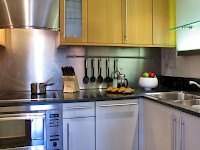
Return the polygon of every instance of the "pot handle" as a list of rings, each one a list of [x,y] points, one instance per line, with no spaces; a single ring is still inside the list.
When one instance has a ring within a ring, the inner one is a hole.
[[[48,84],[44,84],[44,86],[50,86],[55,84],[56,83],[52,83]]]

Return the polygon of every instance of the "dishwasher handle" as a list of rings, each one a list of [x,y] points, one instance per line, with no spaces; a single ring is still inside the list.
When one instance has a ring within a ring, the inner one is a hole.
[[[110,104],[106,105],[108,104],[102,105],[99,106],[101,107],[108,107],[121,106],[125,106],[138,105],[138,103],[127,103],[123,104]]]
[[[38,119],[43,118],[41,119],[45,118],[45,113],[18,113],[14,114],[1,114],[0,117],[0,121],[4,121],[15,120],[25,120]]]

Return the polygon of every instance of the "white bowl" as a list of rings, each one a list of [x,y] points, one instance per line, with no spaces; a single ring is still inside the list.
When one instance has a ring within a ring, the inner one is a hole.
[[[145,89],[145,91],[148,91],[152,89],[153,88],[157,87],[158,85],[158,81],[157,77],[151,78],[140,77],[139,80],[139,85]]]

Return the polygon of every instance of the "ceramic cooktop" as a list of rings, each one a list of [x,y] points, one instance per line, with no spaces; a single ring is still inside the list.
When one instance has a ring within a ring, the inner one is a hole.
[[[0,92],[0,101],[42,101],[57,100],[59,99],[58,95],[56,91],[47,91],[46,94],[37,95],[31,94],[32,93],[28,91],[26,92]]]

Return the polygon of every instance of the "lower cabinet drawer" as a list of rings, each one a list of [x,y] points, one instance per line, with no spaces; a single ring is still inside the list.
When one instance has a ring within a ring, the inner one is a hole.
[[[93,102],[79,102],[77,103],[64,103],[63,106],[63,118],[71,118],[86,117],[95,116],[95,103]]]

